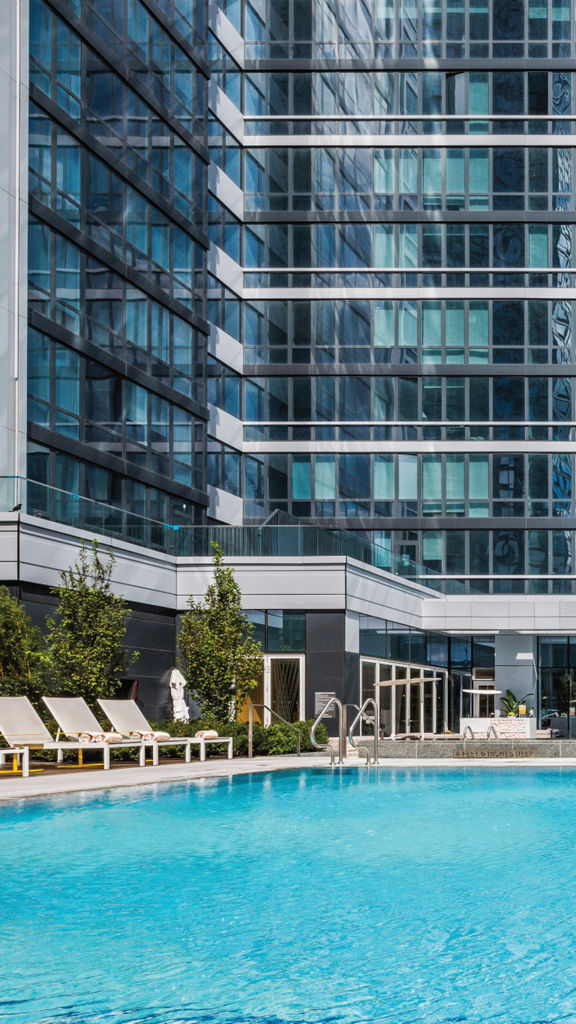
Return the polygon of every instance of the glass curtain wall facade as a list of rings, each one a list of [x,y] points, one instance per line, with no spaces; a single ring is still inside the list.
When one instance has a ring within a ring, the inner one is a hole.
[[[575,13],[570,0],[538,5],[529,0],[421,0],[220,0],[219,6],[197,0],[30,0],[29,237],[29,477],[173,524],[212,522],[258,524],[272,516],[354,531],[377,544],[385,568],[389,551],[473,592],[566,594],[573,591],[575,417],[573,331],[576,284],[573,260],[575,221]]]
[[[574,531],[574,272],[574,12],[569,0],[540,5],[527,0],[388,2],[384,0],[228,0],[220,6],[243,39],[244,68],[220,58],[219,87],[245,116],[241,171],[223,147],[212,156],[223,170],[231,159],[244,194],[243,234],[238,248],[245,273],[240,331],[243,345],[244,521],[261,522],[277,510],[305,521],[354,530],[446,577],[446,589],[464,579],[473,591],[501,593],[571,593]]]
[[[162,4],[136,0],[30,0],[29,222],[28,477],[163,522],[202,523],[207,504],[205,471],[207,437],[206,376],[207,172],[207,104],[208,70],[204,0],[163,0]]]

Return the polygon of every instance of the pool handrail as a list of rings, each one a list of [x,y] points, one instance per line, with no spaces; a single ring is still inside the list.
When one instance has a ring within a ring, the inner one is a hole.
[[[338,758],[339,764],[343,764],[345,756],[345,746],[346,742],[344,720],[344,708],[342,703],[336,696],[332,696],[328,701],[312,725],[310,732],[310,741],[315,748],[321,750],[327,750],[330,754],[330,763],[332,767],[335,762],[335,752],[331,744],[321,744],[316,741],[315,735],[315,731],[319,723],[326,715],[329,709],[334,705],[338,708],[339,713],[338,750]]]
[[[253,757],[253,709],[256,708],[267,710],[281,722],[287,726],[296,733],[297,739],[297,756],[301,757],[301,736],[300,732],[296,727],[268,705],[264,703],[253,703],[250,701],[248,708],[249,723],[248,738],[248,758]]]
[[[367,697],[351,724],[348,737],[351,746],[361,752],[365,752],[366,758],[366,764],[370,765],[370,748],[367,743],[356,744],[353,733],[357,723],[365,716],[365,712],[368,706],[372,704],[374,711],[374,731],[372,760],[373,758],[373,764],[378,765],[378,725],[377,720],[378,714],[378,710],[375,698]]]

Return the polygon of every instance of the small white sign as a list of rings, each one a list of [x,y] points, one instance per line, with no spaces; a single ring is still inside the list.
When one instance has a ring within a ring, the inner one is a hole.
[[[324,709],[330,700],[336,696],[335,692],[316,692],[315,697],[315,716],[317,717]],[[335,713],[335,708],[333,705],[325,717],[328,718],[333,718]]]

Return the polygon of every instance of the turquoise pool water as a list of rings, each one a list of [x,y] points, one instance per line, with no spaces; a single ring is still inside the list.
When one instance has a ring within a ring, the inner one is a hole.
[[[13,1024],[180,1024],[356,1024],[360,1022],[534,1024],[576,1022],[576,770],[461,768],[456,769],[299,771],[0,806],[2,941],[0,960],[0,1020]]]

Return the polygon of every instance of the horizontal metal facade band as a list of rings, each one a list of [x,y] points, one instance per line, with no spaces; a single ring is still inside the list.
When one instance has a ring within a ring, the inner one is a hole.
[[[244,274],[254,274],[259,273],[272,275],[279,274],[360,274],[372,273],[385,275],[436,274],[522,274],[551,274],[560,275],[576,272],[576,266],[557,267],[549,266],[528,267],[524,266],[496,266],[492,265],[481,267],[467,265],[463,266],[431,265],[403,267],[399,266],[389,267],[376,266],[360,267],[346,267],[339,264],[335,266],[300,266],[288,265],[280,267],[269,266],[253,267],[243,267]],[[404,296],[405,289],[401,288]],[[466,222],[470,222],[469,216]]]
[[[507,288],[487,286],[480,288],[423,287],[419,288],[405,287],[358,288],[354,287],[323,287],[306,288],[294,287],[280,288],[276,287],[260,288],[244,287],[243,298],[248,301],[283,300],[293,299],[298,300],[363,299],[390,300],[449,299],[545,299],[557,301],[572,300],[576,299],[576,288],[551,288],[521,287]],[[349,271],[337,269],[333,272],[349,273]],[[499,272],[499,267],[494,270],[485,272]]]
[[[52,450],[60,450],[86,462],[98,465],[108,470],[155,488],[165,493],[174,495],[207,507],[209,503],[207,493],[183,485],[143,467],[136,467],[130,462],[107,452],[103,453],[89,446],[28,421],[28,436],[32,441],[48,447]]]
[[[422,454],[493,453],[516,454],[536,453],[567,454],[576,452],[576,441],[524,441],[514,440],[504,441],[467,439],[469,440],[431,441],[371,441],[367,440],[359,441],[243,441],[243,451],[247,454],[301,454],[352,453]],[[328,423],[324,426],[332,426]]]
[[[550,573],[524,574],[497,575],[488,573],[482,574],[460,573],[451,575],[442,573],[434,573],[428,579],[453,581],[456,580],[492,580],[496,581],[509,580],[523,580],[532,581],[545,579],[546,580],[567,580],[576,579],[576,574],[564,573],[554,574]],[[473,599],[476,596],[485,596],[477,594],[464,595]],[[458,595],[448,595],[452,597]],[[503,593],[502,597],[507,596]]]
[[[89,341],[82,336],[73,334],[58,324],[40,314],[31,308],[28,312],[28,322],[30,326],[64,344],[68,347],[94,361],[109,368],[120,375],[144,387],[149,391],[166,399],[173,405],[177,405],[201,419],[208,420],[208,408],[158,380],[152,375],[110,353]]]
[[[330,377],[355,376],[378,377],[388,376],[395,377],[536,377],[576,377],[576,363],[556,364],[512,364],[502,363],[470,364],[466,363],[454,364],[424,364],[420,363],[382,364],[369,362],[364,363],[301,364],[297,363],[275,364],[244,364],[243,377],[267,378],[273,377],[326,376]]]
[[[376,530],[385,530],[418,532],[424,530],[468,531],[473,530],[518,530],[523,532],[527,530],[576,530],[576,517],[555,518],[501,517],[484,517],[480,518],[460,517],[378,517],[357,517],[353,519],[340,517],[314,519],[311,525],[329,529],[340,529],[353,533],[357,531]],[[245,524],[261,526],[263,521],[245,517]]]
[[[289,134],[259,135],[245,135],[244,146],[250,149],[275,148],[336,148],[340,149],[361,148],[407,148],[411,149],[428,148],[489,148],[493,147],[570,148],[576,147],[576,135],[563,135],[559,136],[534,134],[474,135],[465,134],[459,135],[436,134],[432,135],[405,135],[363,134],[359,133],[339,135],[295,135]]]
[[[30,197],[29,202],[30,213],[70,240],[88,255],[97,259],[145,293],[184,319],[203,333],[208,335],[210,328],[207,322],[152,283],[145,274],[140,273],[118,259],[106,249],[99,245],[42,204],[35,197]]]
[[[328,420],[259,420],[244,420],[244,426],[249,427],[317,427],[324,429],[328,426],[333,427],[359,427],[368,428],[385,426],[402,428],[413,427],[442,427],[451,428],[488,426],[497,428],[510,427],[533,427],[537,426],[568,427],[576,427],[576,421],[572,420],[553,421],[540,419],[536,421],[532,420],[461,420],[456,423],[451,420],[434,420],[426,419],[402,420],[398,419],[392,420],[349,420],[338,419]]]
[[[337,71],[446,71],[523,71],[545,70],[549,71],[576,70],[576,59],[568,58],[479,58],[475,57],[461,58],[416,58],[410,57],[388,58],[364,58],[360,57],[345,59],[334,58],[326,59],[304,58],[253,58],[248,56],[245,60],[245,69],[247,73],[252,71],[270,73],[276,72]]]
[[[576,223],[576,211],[508,211],[435,210],[423,211],[372,210],[350,211],[332,210],[334,211],[300,211],[274,212],[252,211],[243,213],[244,224],[311,223],[453,223],[559,223],[563,224]],[[530,268],[530,272],[539,272],[539,268]],[[560,272],[559,268],[553,268],[553,272]],[[460,268],[450,268],[451,273]]]
[[[138,74],[131,70],[124,61],[118,61],[118,56],[107,45],[87,24],[85,20],[78,17],[68,5],[63,13],[64,0],[59,0],[58,4],[52,0],[47,0],[58,17],[64,17],[74,30],[101,58],[122,79],[155,111],[163,121],[209,164],[210,156],[207,147],[184,128],[180,121],[158,101],[154,94],[143,85]],[[142,71],[149,71],[147,66],[142,65]],[[199,69],[203,75],[207,75],[203,69]]]
[[[273,122],[277,124],[286,121],[295,122],[316,121],[324,123],[337,122],[358,122],[375,121],[391,123],[417,120],[428,123],[434,123],[440,120],[448,122],[462,122],[467,121],[476,122],[492,121],[519,122],[527,120],[538,122],[554,122],[559,120],[571,122],[576,122],[576,114],[552,113],[540,114],[524,113],[510,114],[504,113],[490,112],[485,114],[471,113],[454,114],[444,113],[439,114],[407,113],[390,114],[386,113],[361,113],[355,114],[337,113],[323,114],[319,113],[301,114],[290,113],[276,114],[246,114],[246,119],[261,123]]]
[[[105,145],[95,138],[93,134],[80,125],[39,89],[31,83],[30,88],[30,99],[55,121],[64,127],[66,131],[102,160],[129,184],[147,198],[152,203],[191,237],[205,248],[209,247],[209,237],[197,227],[159,193],[129,167]]]
[[[209,63],[203,55],[197,51],[195,47],[191,45],[187,36],[179,30],[163,12],[160,5],[157,0],[141,0],[141,3],[147,8],[153,19],[159,22],[166,31],[179,46],[202,73],[208,78],[210,71]],[[199,6],[204,6],[204,0],[199,0]]]

